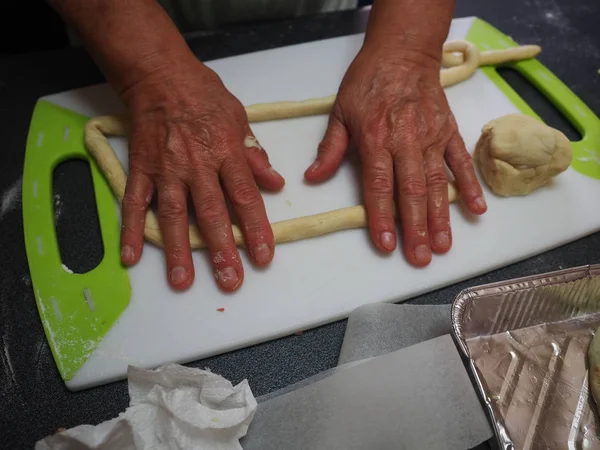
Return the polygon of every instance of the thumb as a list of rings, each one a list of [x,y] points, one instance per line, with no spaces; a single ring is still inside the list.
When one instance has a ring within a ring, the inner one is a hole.
[[[313,183],[324,181],[334,175],[341,163],[346,150],[349,144],[349,134],[346,127],[334,112],[330,116],[328,126],[325,135],[319,145],[316,158],[312,165],[306,170],[304,175],[306,181]]]

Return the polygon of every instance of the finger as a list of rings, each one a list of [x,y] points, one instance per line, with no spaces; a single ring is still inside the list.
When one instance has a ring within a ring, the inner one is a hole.
[[[461,136],[457,131],[449,142],[445,156],[446,161],[456,180],[457,187],[461,198],[469,210],[473,213],[479,215],[486,212],[487,206],[481,186],[476,175],[471,156],[466,149]]]
[[[236,290],[243,281],[244,273],[238,250],[233,236],[229,214],[221,188],[218,176],[216,172],[202,169],[200,173],[195,178],[195,182],[192,186],[192,196],[195,208],[198,226],[201,233],[206,242],[210,254],[216,280],[222,290],[230,292]]]
[[[158,215],[160,228],[164,243],[168,277],[170,285],[174,288],[179,290],[188,288],[192,284],[194,277],[194,271],[189,240],[189,225],[187,211],[187,189],[181,182],[173,180],[165,180],[158,185]]]
[[[144,229],[146,213],[152,197],[153,189],[153,183],[147,175],[137,170],[132,169],[128,178],[122,204],[121,252],[121,259],[124,265],[132,265],[137,263],[141,257],[143,249],[144,235]]]
[[[424,266],[430,263],[432,256],[429,241],[427,222],[427,188],[423,165],[423,156],[418,149],[400,151],[396,157],[394,163],[398,192],[399,212],[403,238],[404,252],[409,262],[417,266]]]
[[[363,174],[363,186],[370,233],[373,241],[378,249],[384,252],[392,252],[396,247],[396,237],[393,206],[393,193],[394,185],[393,160],[389,152],[384,151],[374,154],[361,151]]]
[[[274,250],[274,236],[266,212],[262,197],[253,179],[250,171],[242,159],[234,157],[223,165],[221,172],[221,177],[225,190],[239,220],[249,253],[253,261],[260,266],[268,265],[272,261]]]
[[[442,155],[433,151],[425,152],[425,171],[427,186],[427,208],[428,230],[432,250],[439,253],[445,253],[451,248],[451,234],[448,197],[448,182]]]
[[[332,114],[329,119],[328,127],[323,139],[319,145],[316,159],[304,174],[306,181],[315,183],[323,181],[331,177],[339,167],[342,161],[345,152],[349,144],[349,135],[345,126],[336,116]]]
[[[244,143],[246,160],[251,170],[256,182],[261,188],[272,191],[278,191],[282,189],[285,183],[284,179],[271,165],[266,152],[259,143],[256,138],[248,128]]]

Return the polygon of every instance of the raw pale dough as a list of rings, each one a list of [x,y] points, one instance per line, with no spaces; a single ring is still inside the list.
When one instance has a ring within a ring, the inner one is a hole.
[[[510,114],[488,122],[483,128],[475,149],[474,158],[485,181],[496,194],[503,196],[513,196],[526,195],[549,183],[551,179],[567,169],[571,162],[573,154],[570,142],[564,134],[536,119],[522,114]]]
[[[90,119],[85,127],[85,144],[88,151],[94,158],[107,180],[115,196],[122,202],[124,195],[127,178],[122,166],[108,142],[107,136],[126,136],[128,132],[128,120],[123,116],[101,116]],[[276,244],[305,239],[347,229],[363,228],[368,225],[366,210],[363,204],[318,214],[278,222],[271,224]],[[444,67],[453,66],[441,71],[440,78],[441,84],[446,87],[460,82],[470,77],[483,61],[492,61],[496,64],[503,62],[530,58],[538,54],[541,48],[535,46],[517,47],[505,50],[484,52],[480,53],[475,45],[466,41],[449,41],[444,46]],[[325,97],[298,101],[257,104],[246,107],[249,122],[257,122],[328,113],[332,108],[336,95]],[[144,234],[147,240],[160,247],[164,246],[157,217],[153,211],[147,211]],[[196,225],[189,225],[190,248],[202,248],[206,246]],[[448,195],[450,204],[458,200],[458,192],[451,181],[448,185]],[[233,233],[237,246],[244,246],[243,234],[237,226],[233,226]],[[458,52],[465,55],[459,57]]]
[[[443,87],[448,87],[467,79],[476,71],[479,66],[489,64],[498,64],[532,58],[539,54],[541,47],[533,45],[515,47],[502,50],[493,50],[482,52],[472,43],[462,40],[447,41],[443,47],[443,58],[442,65],[447,68],[440,71],[440,81]],[[287,101],[256,104],[245,107],[249,122],[259,122],[329,113],[336,99],[336,95],[329,96],[298,101]]]
[[[479,53],[479,66],[493,65],[533,58],[541,52],[541,47],[536,45],[526,45],[500,50],[486,51]],[[464,56],[462,52],[457,52],[450,50],[449,43],[457,41],[450,41],[445,44],[442,62],[442,67],[449,67],[463,64],[464,60]]]

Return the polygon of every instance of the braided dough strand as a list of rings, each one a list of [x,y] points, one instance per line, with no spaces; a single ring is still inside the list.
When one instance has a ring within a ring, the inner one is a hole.
[[[85,146],[104,175],[112,191],[121,203],[124,197],[127,178],[124,169],[109,143],[106,136],[127,136],[129,129],[129,122],[125,116],[99,116],[89,120],[85,126],[84,135]],[[538,54],[541,49],[536,46],[517,47],[505,50],[484,52],[480,53],[476,46],[466,41],[449,41],[444,46],[443,65],[452,67],[440,71],[440,81],[444,88],[468,79],[484,63],[493,64],[530,58]],[[311,238],[343,230],[367,227],[368,223],[366,210],[363,204],[313,215],[286,220],[271,224],[276,244]],[[245,107],[249,122],[257,122],[329,113],[337,96],[332,95],[327,97],[297,101],[256,104]],[[146,240],[160,247],[164,247],[158,219],[153,211],[149,210],[146,216],[144,233]],[[202,238],[196,225],[192,224],[189,227],[189,241],[192,249],[205,248],[206,244]],[[239,228],[233,224],[232,229],[236,244],[241,247],[245,246],[243,234]],[[458,191],[451,181],[448,185],[448,197],[451,204],[459,199]]]

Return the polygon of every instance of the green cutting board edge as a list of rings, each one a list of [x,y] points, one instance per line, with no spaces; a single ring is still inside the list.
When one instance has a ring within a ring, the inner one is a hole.
[[[127,270],[120,263],[120,222],[115,200],[105,179],[93,160],[88,156],[83,139],[84,126],[89,118],[40,99],[35,106],[27,139],[22,190],[25,246],[37,305],[47,339],[62,378],[67,381],[74,376],[126,308],[130,299],[131,290]],[[54,220],[52,179],[54,170],[61,162],[77,158],[86,160],[90,167],[105,255],[97,267],[84,274],[72,273],[62,264],[57,240]]]

